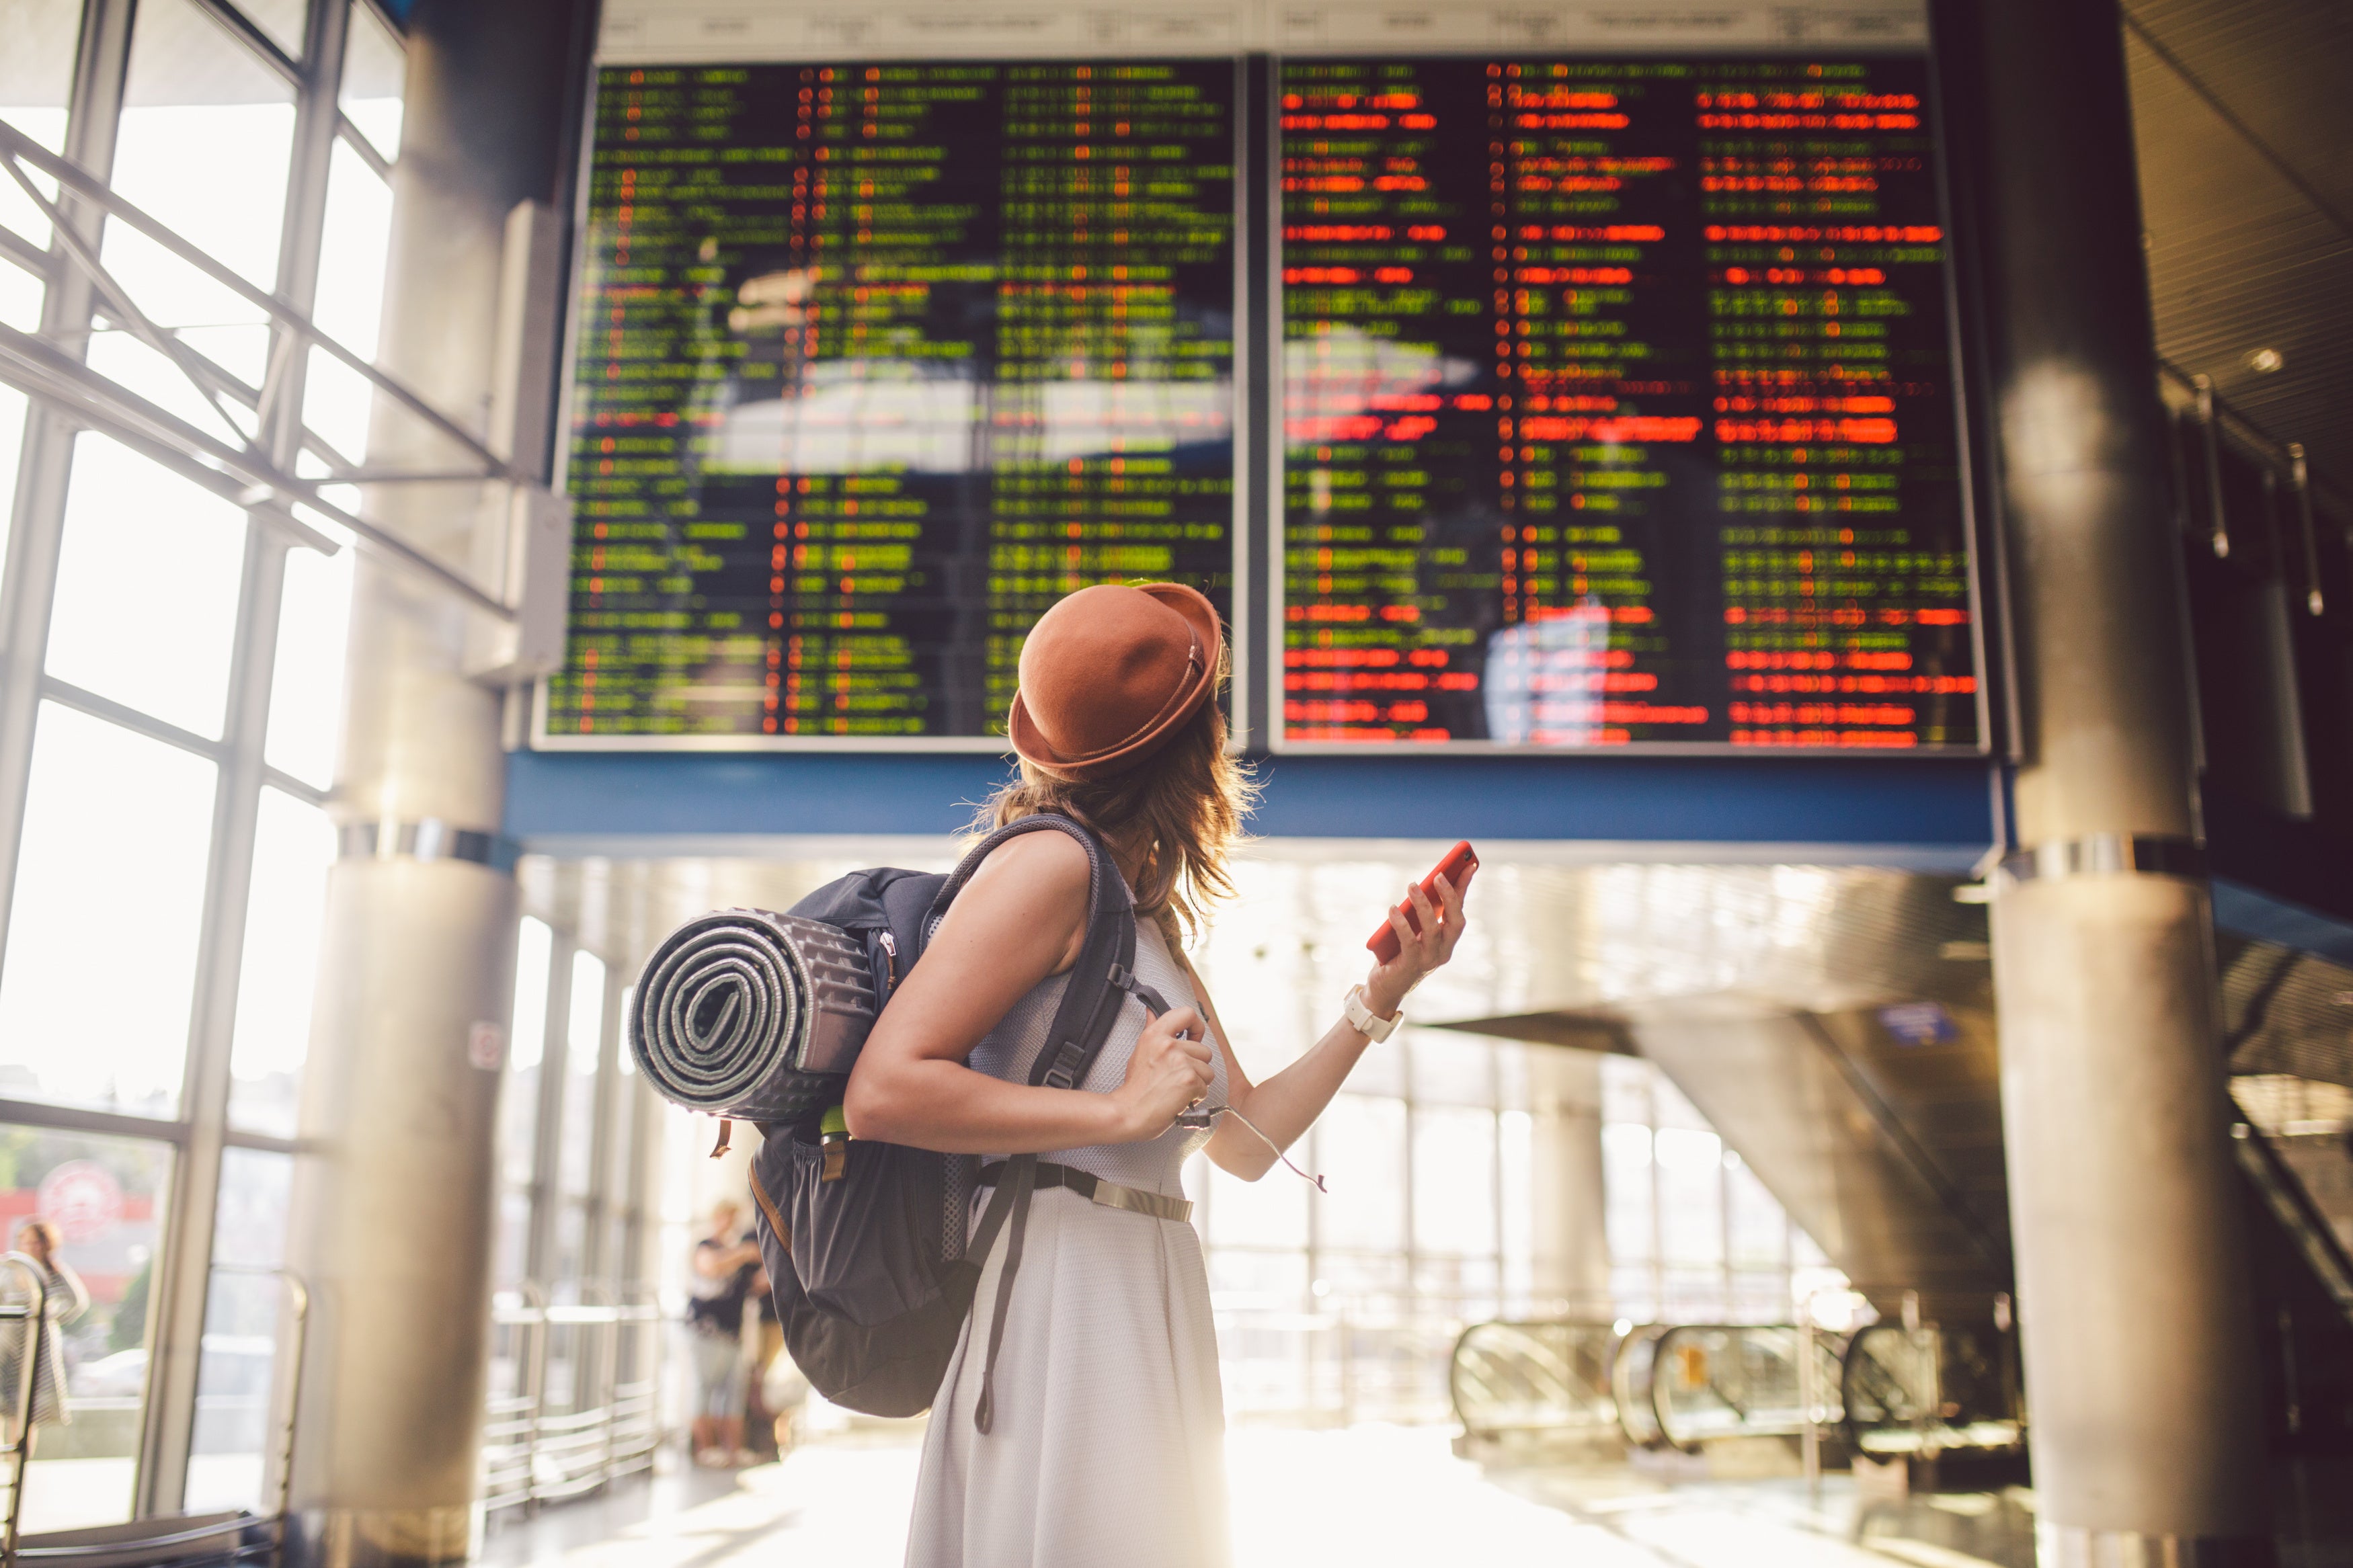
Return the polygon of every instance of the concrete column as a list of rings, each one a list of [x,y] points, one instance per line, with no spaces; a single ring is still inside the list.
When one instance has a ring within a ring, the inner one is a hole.
[[[1530,1198],[1532,1293],[1538,1303],[1560,1303],[1571,1317],[1609,1319],[1610,1298],[1601,1136],[1602,1120],[1599,1053],[1531,1045],[1526,1051],[1531,1114]]]
[[[1995,879],[1993,932],[2005,1128],[2043,1564],[2265,1563],[2271,1562],[2254,1344],[2226,1126],[2209,903],[2198,847],[2186,662],[2118,17],[2114,0],[1983,0],[1956,41],[1983,71],[1981,101],[1955,103],[1981,138],[1986,268],[2010,599],[2023,720],[2015,820],[2022,849]]]
[[[297,1561],[357,1568],[462,1561],[479,1532],[474,1492],[487,1372],[496,1183],[493,1160],[499,1076],[469,1049],[473,1026],[510,1017],[518,890],[503,869],[443,851],[461,832],[496,833],[501,814],[501,695],[467,679],[468,614],[454,596],[363,554],[355,580],[344,735],[335,805],[346,849],[330,881],[320,984],[305,1084],[289,1253],[315,1292],[293,1485]],[[505,219],[515,204],[557,196],[568,121],[576,118],[584,8],[574,0],[420,0],[410,15],[405,140],[398,167],[381,363],[447,413],[484,433],[492,402],[494,327]],[[382,486],[367,503],[376,517],[452,564],[479,573],[495,552],[480,523],[497,513],[475,486]],[[408,420],[379,405],[370,463],[447,470],[453,455]]]

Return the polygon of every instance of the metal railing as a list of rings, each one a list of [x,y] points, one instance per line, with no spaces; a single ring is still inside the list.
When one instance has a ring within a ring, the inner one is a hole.
[[[576,1303],[552,1303],[536,1282],[524,1281],[517,1290],[498,1293],[492,1303],[494,1385],[486,1408],[480,1490],[488,1512],[520,1508],[528,1515],[544,1503],[586,1494],[624,1476],[651,1468],[660,1432],[659,1411],[664,1315],[649,1289],[583,1284]]]
[[[21,1322],[28,1325],[18,1331],[20,1345],[10,1429],[0,1453],[7,1460],[9,1472],[5,1521],[0,1521],[0,1563],[14,1563],[17,1559],[26,1466],[30,1458],[37,1384],[47,1350],[49,1276],[47,1268],[26,1254],[13,1251],[0,1257],[0,1264],[16,1268],[30,1280],[29,1300],[0,1304],[0,1322]],[[65,1393],[61,1379],[54,1395],[62,1403]]]
[[[285,1557],[290,1528],[296,1432],[307,1351],[307,1326],[311,1297],[306,1282],[296,1273],[285,1268],[215,1263],[211,1271],[216,1274],[276,1279],[286,1292],[289,1305],[286,1388],[282,1415],[276,1426],[279,1439],[275,1456],[265,1456],[265,1479],[273,1464],[276,1474],[274,1506],[267,1517],[272,1526],[273,1550],[280,1562]]]
[[[276,1279],[285,1289],[289,1301],[288,1333],[280,1341],[285,1371],[280,1415],[263,1427],[264,1458],[264,1477],[276,1472],[268,1512],[241,1510],[200,1516],[177,1515],[132,1521],[102,1531],[104,1540],[78,1539],[75,1544],[26,1545],[19,1530],[35,1390],[40,1361],[47,1352],[47,1279],[37,1264],[26,1255],[12,1253],[0,1259],[35,1277],[39,1310],[26,1302],[0,1303],[0,1324],[29,1321],[33,1326],[22,1338],[10,1441],[0,1451],[9,1462],[8,1499],[0,1537],[0,1564],[74,1568],[79,1564],[113,1564],[127,1561],[233,1563],[265,1560],[282,1564],[289,1546],[293,1456],[306,1354],[311,1291],[299,1275],[283,1268],[214,1264],[213,1273]],[[281,1381],[273,1375],[269,1390],[277,1394]]]

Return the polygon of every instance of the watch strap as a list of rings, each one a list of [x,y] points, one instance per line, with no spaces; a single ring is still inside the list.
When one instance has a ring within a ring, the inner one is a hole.
[[[1374,1043],[1386,1042],[1403,1020],[1402,1012],[1385,1019],[1371,1011],[1365,997],[1362,985],[1351,987],[1345,997],[1344,1008],[1347,1022]]]

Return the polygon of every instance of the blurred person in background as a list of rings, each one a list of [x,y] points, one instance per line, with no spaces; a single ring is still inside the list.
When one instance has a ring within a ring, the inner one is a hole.
[[[70,1417],[62,1400],[66,1379],[62,1327],[86,1311],[90,1302],[88,1290],[76,1272],[60,1258],[61,1236],[54,1223],[37,1218],[24,1221],[16,1231],[15,1250],[33,1259],[46,1275],[46,1315],[48,1321],[34,1373],[30,1420],[33,1430],[25,1435],[28,1458],[39,1426],[69,1424]],[[16,1322],[0,1329],[0,1411],[13,1426],[21,1393],[19,1384],[28,1323]],[[11,1269],[0,1286],[10,1299],[29,1300],[20,1273]]]
[[[690,1258],[691,1293],[687,1319],[698,1390],[690,1443],[696,1464],[712,1468],[733,1468],[752,1461],[743,1444],[747,1374],[744,1329],[745,1302],[759,1259],[758,1246],[743,1232],[741,1205],[724,1198],[713,1205],[709,1231],[696,1242]]]
[[[751,1310],[748,1331],[751,1353],[747,1390],[747,1433],[750,1448],[764,1461],[779,1460],[791,1449],[793,1417],[807,1397],[807,1384],[787,1352],[769,1278],[764,1269],[754,1272],[748,1299]]]
[[[746,1339],[748,1352],[745,1416],[746,1447],[756,1461],[770,1462],[782,1457],[773,1431],[773,1416],[765,1399],[765,1374],[782,1346],[782,1328],[776,1319],[771,1284],[764,1268],[755,1268],[750,1277],[747,1291]]]

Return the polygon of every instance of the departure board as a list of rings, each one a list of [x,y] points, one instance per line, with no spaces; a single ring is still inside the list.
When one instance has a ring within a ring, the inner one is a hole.
[[[1285,432],[1281,539],[1282,736],[1285,745],[1475,742],[1524,747],[1978,748],[1981,725],[1941,205],[1923,58],[1293,58],[1280,64],[1279,210]]]
[[[1234,569],[1235,61],[1225,59],[610,66],[598,74],[572,366],[568,488],[576,517],[566,666],[544,686],[541,737],[549,744],[999,744],[1024,635],[1062,594],[1099,582],[1169,579],[1199,586],[1229,616]]]

